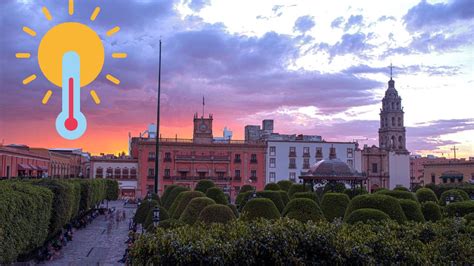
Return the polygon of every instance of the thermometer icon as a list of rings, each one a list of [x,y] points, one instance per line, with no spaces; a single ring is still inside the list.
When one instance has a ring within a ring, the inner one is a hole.
[[[80,110],[80,56],[74,51],[65,52],[62,58],[62,109],[56,120],[56,128],[58,133],[64,138],[71,140],[77,139],[83,135],[87,127],[86,119],[84,115]]]

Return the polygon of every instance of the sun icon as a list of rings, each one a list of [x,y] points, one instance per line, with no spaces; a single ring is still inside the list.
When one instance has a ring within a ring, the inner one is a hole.
[[[66,22],[55,25],[46,32],[39,43],[37,54],[39,67],[45,78],[58,87],[62,88],[62,110],[56,120],[56,130],[63,137],[71,140],[76,139],[83,135],[87,127],[86,119],[80,108],[80,90],[95,80],[102,70],[105,56],[104,46],[98,34],[87,25],[76,22]],[[90,21],[95,21],[101,11],[100,7],[95,7],[90,17]],[[42,99],[42,104],[47,104],[54,90],[47,90]],[[100,104],[100,98],[95,90],[90,90],[90,94],[95,104]],[[121,80],[108,73],[105,78],[118,86]],[[24,26],[22,31],[35,38],[37,34],[32,28]],[[123,59],[127,57],[126,53],[118,52],[110,54],[113,59]],[[22,80],[24,85],[28,84],[38,78],[35,73]],[[116,26],[106,32],[106,36],[110,37],[120,31],[120,27]],[[47,8],[43,6],[42,11],[48,21],[52,21],[53,17]],[[69,0],[68,12],[70,16],[74,16],[74,0]],[[16,58],[27,59],[31,57],[31,53],[22,52],[16,54]]]

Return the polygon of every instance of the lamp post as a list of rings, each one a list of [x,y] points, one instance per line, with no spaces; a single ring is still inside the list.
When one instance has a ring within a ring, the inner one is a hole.
[[[154,227],[157,227],[160,220],[160,210],[158,206],[156,206],[153,210],[153,223]]]
[[[148,192],[147,197],[147,201],[150,202],[151,202],[152,198],[152,193],[150,192]]]

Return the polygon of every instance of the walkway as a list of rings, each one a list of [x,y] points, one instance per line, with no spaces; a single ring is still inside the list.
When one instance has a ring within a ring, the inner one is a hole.
[[[127,240],[128,232],[128,222],[135,212],[135,208],[128,207],[124,207],[122,201],[117,201],[113,202],[109,202],[109,208],[115,207],[117,211],[124,209],[126,212],[126,220],[119,223],[114,222],[111,232],[107,232],[107,222],[104,215],[100,215],[90,224],[85,228],[74,232],[73,241],[68,243],[61,251],[61,257],[52,261],[48,261],[46,265],[121,265],[117,261],[121,259],[127,246],[124,242]]]

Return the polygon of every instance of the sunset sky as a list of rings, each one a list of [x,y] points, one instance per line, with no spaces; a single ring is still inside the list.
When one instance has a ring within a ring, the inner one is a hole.
[[[128,131],[135,137],[156,119],[156,101],[158,62],[158,41],[162,38],[162,90],[161,129],[163,137],[191,138],[193,113],[202,111],[202,96],[206,98],[206,112],[214,115],[214,136],[221,136],[223,127],[227,125],[234,133],[234,139],[243,139],[244,125],[260,124],[262,119],[274,119],[276,133],[321,135],[325,140],[340,141],[369,138],[361,144],[376,144],[381,101],[389,79],[389,64],[393,62],[395,86],[403,100],[408,148],[412,153],[452,156],[451,146],[456,145],[462,157],[474,156],[474,3],[470,0],[434,1],[339,1],[291,0],[286,1],[236,0],[188,0],[180,1],[146,0],[75,0],[75,15],[68,15],[68,0],[0,0],[0,47],[0,140],[5,144],[24,144],[34,147],[82,148],[91,153],[115,153],[128,150]],[[81,108],[88,121],[88,128],[84,136],[74,141],[65,140],[56,133],[55,120],[61,108],[61,90],[47,81],[39,68],[36,54],[41,37],[53,26],[66,21],[82,22],[98,32],[104,44],[106,56],[104,68],[96,81],[82,89]],[[102,102],[97,106],[88,94],[91,89],[97,90]],[[119,86],[106,81],[105,75],[110,73],[122,80]],[[110,58],[111,52],[127,52],[128,58],[120,60]],[[44,93],[50,89],[54,92],[47,106],[41,103]],[[28,85],[22,85],[22,79],[34,73],[39,77]],[[96,5],[102,7],[99,15],[93,23],[89,18]],[[29,36],[21,30],[24,25],[37,31],[37,37]],[[31,59],[15,59],[16,52],[31,52]],[[105,33],[115,25],[122,29],[110,38]],[[53,18],[49,22],[41,11],[43,5],[49,9]]]

